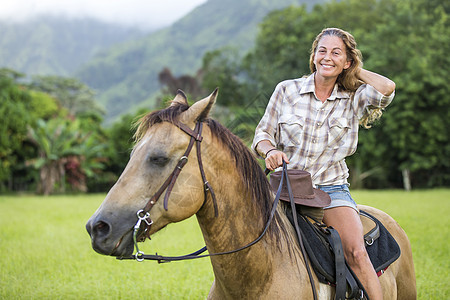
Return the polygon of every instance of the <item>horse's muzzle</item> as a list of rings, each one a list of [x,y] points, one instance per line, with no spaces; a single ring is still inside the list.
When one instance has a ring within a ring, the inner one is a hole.
[[[113,232],[113,225],[106,220],[101,219],[97,217],[98,218],[92,218],[88,221],[86,225],[86,229],[89,234],[91,238],[92,248],[97,252],[104,255],[119,256],[131,255],[133,251],[132,234],[131,230],[127,231],[122,236],[116,236]]]

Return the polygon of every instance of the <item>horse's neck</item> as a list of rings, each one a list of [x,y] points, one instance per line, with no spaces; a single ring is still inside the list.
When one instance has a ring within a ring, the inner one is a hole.
[[[248,293],[248,297],[254,297],[259,293],[264,293],[274,280],[274,275],[283,272],[294,272],[297,282],[299,269],[297,265],[299,261],[295,259],[295,255],[289,257],[288,248],[284,239],[282,241],[283,254],[273,237],[266,234],[258,243],[244,250],[231,254],[211,257],[215,278],[215,289],[219,290],[230,298],[237,297],[247,297],[241,293]],[[219,210],[219,216],[215,218],[213,205],[209,202],[197,216],[209,252],[214,253],[238,249],[252,242],[262,233],[265,226],[262,215],[254,206],[248,194],[237,183],[233,184],[223,184],[217,187],[216,193]],[[222,177],[221,183],[227,180]]]
[[[212,204],[206,206],[206,211],[196,214],[209,250],[209,251],[220,252],[236,249],[241,247],[251,242],[260,235],[265,225],[260,214],[251,202],[247,194],[237,187],[238,192],[233,192],[237,188],[231,184],[222,184],[214,189],[217,198],[218,212],[218,217],[215,216]]]
[[[224,174],[221,179],[216,181],[210,180],[211,183],[221,182],[213,187],[217,198],[218,212],[218,216],[214,217],[214,209],[211,201],[207,202],[203,210],[197,214],[198,221],[200,226],[209,252],[214,253],[238,249],[256,239],[261,233],[264,227],[262,217],[252,204],[251,201],[242,188],[236,185],[229,176]],[[266,253],[271,251],[262,247],[262,241],[245,250],[233,254],[216,256],[211,258],[216,279],[235,278],[238,280],[243,276],[256,278],[258,271],[255,264],[259,260],[259,268],[265,268],[266,265],[270,265],[270,261],[260,258],[265,257],[269,259]]]

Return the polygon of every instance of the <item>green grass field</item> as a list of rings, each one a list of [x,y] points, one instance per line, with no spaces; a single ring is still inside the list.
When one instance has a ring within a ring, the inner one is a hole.
[[[135,299],[141,297],[148,299],[205,299],[213,279],[212,269],[208,259],[160,264],[153,262],[118,261],[111,257],[101,256],[92,250],[89,237],[84,228],[86,222],[103,200],[104,195],[81,195],[44,197],[30,196],[0,196],[0,299]],[[449,274],[449,237],[450,189],[438,189],[411,192],[395,191],[354,191],[353,195],[358,203],[371,205],[381,209],[393,216],[404,229],[408,235],[412,244],[417,280],[419,299],[450,299]],[[165,255],[179,255],[194,251],[204,245],[202,237],[195,218],[169,226],[143,245],[143,250],[148,254],[156,252]]]

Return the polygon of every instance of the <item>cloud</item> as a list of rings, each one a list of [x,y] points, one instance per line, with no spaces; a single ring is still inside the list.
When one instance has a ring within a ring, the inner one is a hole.
[[[34,16],[44,14],[60,15],[66,17],[81,17],[85,16],[92,17],[104,21],[130,25],[134,25],[146,28],[161,27],[170,24],[186,14],[194,8],[199,5],[206,2],[208,0],[64,0],[0,0],[0,19],[22,21]]]

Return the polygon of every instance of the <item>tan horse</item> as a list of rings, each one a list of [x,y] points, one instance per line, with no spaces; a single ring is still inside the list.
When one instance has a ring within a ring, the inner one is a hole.
[[[269,217],[274,199],[266,177],[254,157],[245,145],[228,130],[207,116],[216,98],[216,92],[189,107],[183,93],[179,92],[169,108],[149,114],[142,118],[137,133],[138,140],[134,148],[128,165],[101,205],[85,226],[92,238],[92,246],[99,253],[118,257],[131,255],[133,251],[133,227],[137,221],[136,212],[142,209],[161,186],[178,163],[190,140],[190,136],[180,129],[176,122],[182,122],[192,129],[198,121],[203,123],[201,154],[205,175],[216,196],[218,216],[215,215],[214,201],[209,193],[205,200],[204,186],[195,149],[189,154],[187,163],[181,171],[168,199],[166,211],[163,200],[156,201],[150,211],[152,223],[149,234],[153,234],[170,223],[182,221],[196,214],[208,251],[213,253],[237,249],[251,242],[260,235]],[[312,291],[303,259],[300,254],[293,229],[281,205],[277,209],[274,219],[264,237],[255,245],[233,254],[210,257],[215,277],[208,298],[213,299],[312,299]],[[390,266],[380,278],[385,299],[416,299],[415,275],[410,244],[405,233],[393,219],[382,211],[369,207],[363,207],[366,211],[378,218],[397,240],[401,249],[401,257]],[[320,299],[333,299],[335,288],[319,283],[316,279],[316,288]]]

